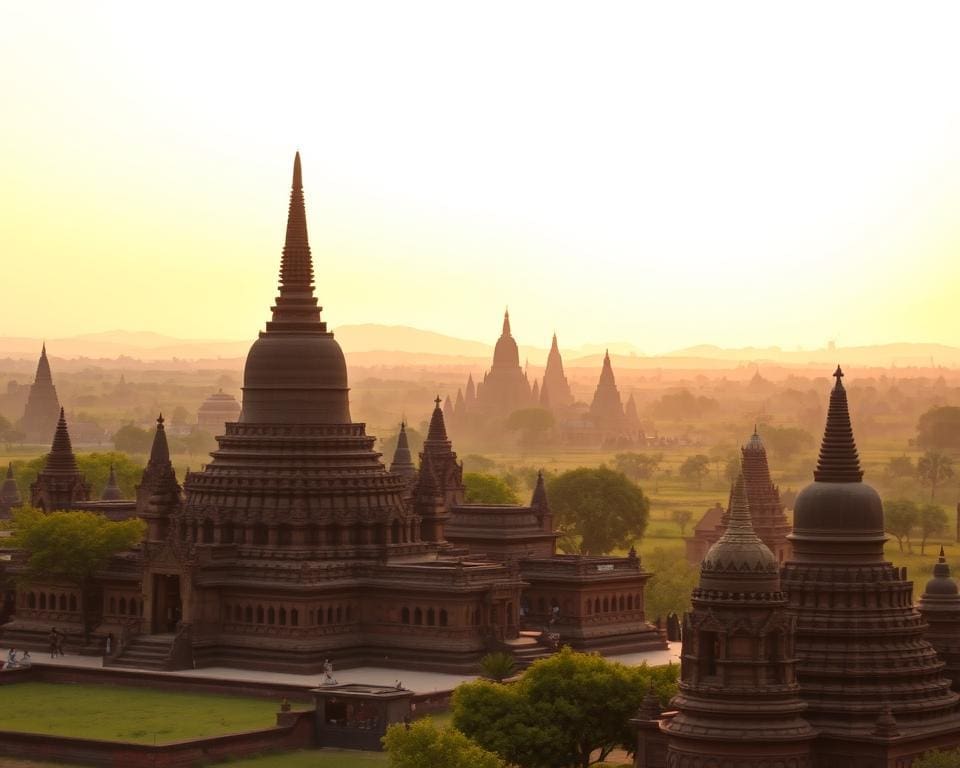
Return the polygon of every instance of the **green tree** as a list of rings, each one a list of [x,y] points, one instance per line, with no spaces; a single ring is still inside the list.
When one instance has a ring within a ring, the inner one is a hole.
[[[516,662],[512,654],[505,652],[494,652],[484,656],[480,661],[480,665],[483,676],[497,682],[501,682],[505,679],[512,676],[516,670]]]
[[[139,517],[114,522],[102,515],[85,511],[60,511],[47,513],[31,508],[13,510],[13,533],[11,544],[26,553],[26,579],[45,582],[62,581],[78,586],[80,593],[80,609],[85,637],[89,632],[87,609],[87,601],[96,573],[106,566],[112,557],[138,544],[143,538],[147,526]]]
[[[136,461],[126,454],[113,451],[75,454],[79,470],[91,485],[93,496],[98,498],[107,482],[111,465],[113,465],[118,484],[125,497],[132,499],[136,485],[140,482],[145,464]],[[14,475],[23,499],[29,499],[29,487],[46,463],[47,457],[44,455],[23,463],[14,462]]]
[[[671,513],[671,518],[680,528],[681,537],[685,536],[685,530],[692,518],[692,514],[689,510],[677,509]]]
[[[709,474],[710,458],[702,453],[685,458],[678,471],[681,478],[688,482],[695,482],[698,490],[702,488],[702,482]]]
[[[921,538],[921,555],[923,555],[926,542],[929,537],[935,535],[942,533],[946,526],[948,521],[947,515],[944,509],[938,505],[934,504],[924,504],[919,508],[918,523],[918,527]]]
[[[153,432],[139,428],[132,424],[127,424],[119,429],[114,435],[112,439],[116,450],[122,452],[130,454],[144,454],[149,452],[153,441]]]
[[[739,467],[739,454],[733,446],[726,444],[718,444],[711,448],[709,452],[710,460],[714,464],[716,471],[718,484],[723,478],[721,473],[726,471],[731,462],[737,462]]]
[[[184,426],[189,422],[190,415],[184,406],[178,405],[173,410],[171,418],[171,424],[180,427]]]
[[[559,474],[547,482],[547,494],[556,524],[561,534],[579,540],[579,554],[605,554],[618,547],[627,548],[643,536],[648,520],[650,503],[644,493],[623,474],[605,467],[595,468],[582,467]]]
[[[815,439],[808,431],[795,427],[779,427],[768,425],[763,428],[762,438],[766,446],[774,456],[783,461],[788,460],[800,452],[815,446]]]
[[[391,768],[422,768],[427,765],[433,768],[506,768],[506,764],[495,754],[482,748],[454,728],[436,728],[430,718],[426,717],[408,725],[400,723],[390,726],[382,740]]]
[[[649,689],[654,689],[664,705],[676,691],[677,666],[651,668],[647,666],[631,667],[608,661],[595,654],[581,654],[565,648],[559,653],[537,662],[514,684],[504,685],[485,681],[463,684],[455,690],[453,699],[454,725],[483,747],[498,754],[508,763],[524,768],[577,768],[604,761],[615,748],[631,750],[635,747],[635,731],[629,722]]]
[[[916,505],[912,501],[900,499],[889,502],[884,505],[884,512],[885,530],[898,540],[900,551],[904,552],[904,540],[910,549],[910,535],[915,526],[919,523],[919,511]]]
[[[505,425],[507,430],[520,433],[520,443],[524,446],[533,446],[543,444],[546,440],[547,435],[554,426],[555,422],[554,416],[549,410],[541,408],[527,408],[512,412],[507,419]]]
[[[649,620],[664,618],[673,612],[680,616],[690,609],[691,593],[697,585],[699,577],[699,569],[689,564],[685,557],[675,549],[656,548],[643,556],[643,567],[652,574],[644,592],[645,614]]]
[[[925,753],[918,759],[913,761],[912,768],[960,768],[960,749],[955,749],[948,752],[937,750]]]
[[[937,488],[941,483],[951,478],[954,474],[952,458],[938,451],[929,450],[919,460],[917,466],[917,474],[920,479],[930,484],[931,491],[930,500],[934,501]]]
[[[614,459],[614,468],[635,482],[652,478],[655,474],[663,458],[661,453],[649,454],[629,452],[615,454]]]
[[[955,453],[960,452],[960,407],[952,406],[943,406],[930,409],[919,418],[917,425],[917,434],[916,443],[923,450]]]
[[[463,475],[464,484],[466,488],[465,499],[468,503],[485,504],[519,504],[519,499],[516,493],[507,482],[496,476],[484,473],[468,472]]]

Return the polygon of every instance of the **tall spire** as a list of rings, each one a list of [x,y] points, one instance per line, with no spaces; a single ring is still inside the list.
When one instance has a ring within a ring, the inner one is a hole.
[[[279,281],[279,295],[273,308],[272,321],[267,323],[267,331],[284,330],[326,332],[325,324],[320,321],[320,308],[314,295],[314,276],[311,253],[308,239],[300,156],[298,151],[295,156],[285,242],[282,254]]]
[[[35,379],[35,383],[40,384],[47,384],[52,385],[52,376],[47,355],[44,341],[42,346],[41,355],[39,359]]]
[[[863,475],[854,439],[848,408],[847,395],[842,383],[843,373],[839,365],[833,375],[837,380],[831,394],[825,429],[814,477],[817,482],[851,483],[861,483]]]
[[[508,307],[505,311],[502,329],[502,336],[511,336],[511,330],[509,316],[509,312]]]
[[[165,433],[164,420],[161,412],[157,419],[157,424],[149,459],[149,463],[156,466],[162,464],[169,463],[170,457],[168,444]]]
[[[545,483],[542,470],[539,470],[535,487],[531,500],[530,506],[537,510],[548,511],[549,507],[545,487]]]
[[[45,472],[53,471],[74,473],[79,472],[68,431],[63,408],[61,406],[59,418],[51,448],[44,468]]]

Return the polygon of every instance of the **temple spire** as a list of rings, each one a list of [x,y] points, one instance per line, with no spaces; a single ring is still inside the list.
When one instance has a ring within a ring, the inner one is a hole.
[[[320,312],[314,292],[314,274],[308,237],[300,156],[298,151],[295,156],[285,241],[282,254],[279,281],[279,295],[273,308],[272,321],[267,324],[267,332],[276,330],[326,332],[325,324],[320,321]]]
[[[164,419],[161,412],[157,419],[157,424],[149,459],[149,464],[157,466],[170,462],[170,457],[167,439],[165,434]]]
[[[120,500],[123,496],[116,477],[114,465],[111,462],[109,475],[107,483],[101,495],[101,500]]]
[[[511,330],[509,316],[509,312],[508,307],[505,311],[502,329],[502,336],[511,336]]]
[[[443,411],[441,408],[441,400],[438,394],[435,400],[435,407],[431,419],[426,440],[429,442],[448,442]]]
[[[45,471],[55,471],[77,473],[78,469],[66,423],[64,410],[61,406],[60,414],[50,452],[45,465]]]
[[[396,447],[390,469],[391,472],[408,477],[413,477],[416,473],[416,469],[413,463],[406,430],[405,422],[401,421]]]
[[[861,483],[863,475],[855,443],[850,419],[846,392],[842,383],[843,373],[839,365],[833,375],[837,379],[831,394],[825,429],[814,477],[817,482]]]

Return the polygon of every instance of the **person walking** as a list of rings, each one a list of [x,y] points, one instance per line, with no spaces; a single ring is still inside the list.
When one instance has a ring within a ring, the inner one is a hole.
[[[48,637],[49,646],[50,654],[51,659],[55,658],[57,651],[57,632],[56,628],[52,628]]]
[[[65,638],[64,634],[55,629],[56,635],[56,655],[62,656],[66,655],[64,653],[63,646]]]

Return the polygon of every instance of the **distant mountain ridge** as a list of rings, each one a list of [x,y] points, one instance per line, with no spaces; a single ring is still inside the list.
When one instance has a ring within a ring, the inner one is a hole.
[[[576,348],[560,346],[566,367],[598,368],[605,350],[610,350],[615,367],[647,369],[661,367],[716,367],[720,364],[835,365],[839,362],[849,365],[891,367],[960,367],[960,348],[935,343],[902,343],[809,350],[785,350],[779,347],[749,347],[730,349],[709,345],[698,345],[655,356],[647,356],[628,341],[608,344],[589,344]],[[369,366],[439,365],[483,368],[492,358],[493,344],[459,338],[436,332],[400,325],[357,324],[337,327],[333,329],[346,354],[353,356],[352,363]],[[169,360],[234,361],[245,357],[253,340],[182,339],[152,332],[114,330],[45,340],[52,358],[101,360],[131,358],[145,362]],[[37,360],[43,339],[25,337],[0,337],[0,359]],[[520,345],[520,357],[537,368],[544,364],[548,350],[547,346]]]

